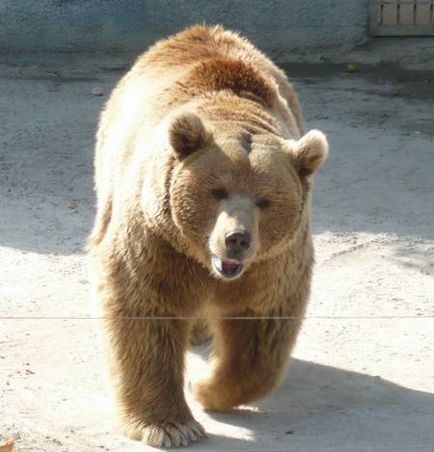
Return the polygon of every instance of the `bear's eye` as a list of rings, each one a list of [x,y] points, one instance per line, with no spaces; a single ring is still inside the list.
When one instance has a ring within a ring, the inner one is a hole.
[[[222,200],[228,198],[228,192],[223,188],[216,188],[214,189],[213,189],[211,193],[212,193],[213,197],[217,199],[218,200]]]
[[[264,209],[268,207],[269,207],[270,203],[269,199],[265,198],[261,198],[257,201],[257,205],[260,209]]]

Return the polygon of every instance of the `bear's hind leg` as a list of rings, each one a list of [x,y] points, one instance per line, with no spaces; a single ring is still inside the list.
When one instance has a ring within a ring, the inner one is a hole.
[[[212,335],[209,329],[206,319],[202,318],[197,318],[193,323],[190,335],[190,344],[194,346],[197,345],[201,345],[211,340]]]
[[[261,398],[277,385],[284,371],[289,358],[289,353],[295,340],[300,324],[300,320],[268,318],[253,319],[222,319],[216,324],[214,354],[210,367],[212,371],[210,377],[198,383],[194,390],[197,400],[206,408],[213,410],[223,410]],[[270,317],[278,315],[275,313],[269,313]],[[238,316],[243,318],[243,312]]]

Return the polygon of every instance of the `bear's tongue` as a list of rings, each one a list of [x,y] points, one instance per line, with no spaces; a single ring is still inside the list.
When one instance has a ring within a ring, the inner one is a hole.
[[[222,268],[224,272],[230,273],[236,271],[239,266],[239,263],[235,261],[227,260],[222,260]]]
[[[232,277],[238,275],[242,269],[242,264],[237,261],[229,259],[223,259],[213,256],[212,261],[215,268],[223,275],[227,277]]]

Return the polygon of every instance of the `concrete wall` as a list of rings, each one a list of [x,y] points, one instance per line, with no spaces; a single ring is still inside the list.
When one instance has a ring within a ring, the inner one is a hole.
[[[0,52],[45,51],[109,51],[118,50],[141,51],[154,41],[165,35],[175,32],[190,24],[203,22],[220,23],[230,28],[240,31],[276,58],[283,58],[295,49],[306,51],[320,48],[351,47],[367,38],[368,0],[140,0],[0,0]]]

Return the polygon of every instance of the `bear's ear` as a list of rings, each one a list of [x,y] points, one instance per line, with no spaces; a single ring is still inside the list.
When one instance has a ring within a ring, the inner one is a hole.
[[[169,127],[169,142],[178,158],[183,159],[197,150],[201,148],[209,142],[211,138],[211,134],[206,129],[201,119],[193,113],[182,113],[173,119]]]
[[[325,135],[318,130],[311,130],[297,141],[293,140],[290,141],[290,146],[292,149],[292,154],[294,158],[296,168],[300,176],[308,176],[314,173],[327,159],[329,146]]]

